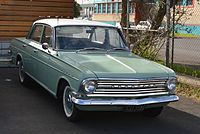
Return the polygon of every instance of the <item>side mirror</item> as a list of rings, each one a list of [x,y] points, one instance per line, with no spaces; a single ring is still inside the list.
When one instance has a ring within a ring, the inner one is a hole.
[[[46,48],[47,50],[49,46],[48,43],[43,43],[42,46],[42,48],[46,50]]]
[[[130,50],[132,51],[134,49],[135,45],[134,44],[130,44]]]

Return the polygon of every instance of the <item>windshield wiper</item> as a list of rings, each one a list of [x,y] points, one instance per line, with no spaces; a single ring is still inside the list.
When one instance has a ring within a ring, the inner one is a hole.
[[[81,51],[87,51],[90,50],[88,51],[93,50],[99,50],[97,51],[101,50],[99,51],[105,51],[105,49],[94,47],[87,47],[89,48],[85,48],[77,50],[76,49],[76,53],[80,52]]]
[[[130,51],[126,48],[111,48],[113,49],[109,49],[108,52],[113,51],[119,50],[122,51]]]

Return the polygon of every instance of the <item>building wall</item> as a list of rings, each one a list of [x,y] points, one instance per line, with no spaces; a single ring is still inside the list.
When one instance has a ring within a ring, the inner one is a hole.
[[[187,11],[186,15],[188,15],[182,18],[187,20],[185,22],[185,23],[191,25],[200,25],[200,1],[198,4],[197,0],[182,0],[182,2],[178,3],[176,7],[177,8],[182,8],[184,7]],[[183,4],[185,3],[190,3],[188,4]]]
[[[192,4],[194,4],[192,8],[193,8],[192,14],[191,18],[187,21],[188,24],[195,25],[199,25],[200,27],[200,3],[199,3],[195,0],[194,1],[194,3]]]
[[[106,21],[113,22],[111,21],[116,22],[120,22],[121,20],[121,13],[117,13],[119,14],[103,14],[93,15],[92,19],[98,21]],[[130,22],[134,22],[134,16],[135,18],[134,14],[131,14],[130,17]]]
[[[176,25],[176,32],[178,33],[187,34],[200,35],[200,2],[199,2],[196,0],[182,0],[180,4],[179,2],[176,7],[177,8],[182,8],[184,7],[187,11],[186,15],[181,18],[183,18],[182,22],[184,23],[184,26],[180,25]]]
[[[120,22],[121,18],[122,6],[122,0],[94,0],[94,5],[95,3],[94,9],[94,13],[92,17],[92,20],[100,21],[115,22]],[[134,8],[133,4],[130,5],[132,5],[130,9],[130,21],[134,22]]]

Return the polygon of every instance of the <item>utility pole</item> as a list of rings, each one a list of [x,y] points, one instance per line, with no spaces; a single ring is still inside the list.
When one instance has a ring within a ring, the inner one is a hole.
[[[171,60],[171,68],[173,68],[174,58],[174,45],[175,31],[175,0],[173,0],[173,18],[172,19],[173,23],[172,26],[173,24],[172,29],[172,47]]]
[[[166,66],[169,67],[169,52],[170,48],[169,50],[170,44],[170,16],[171,18],[170,11],[170,0],[166,0],[166,15],[167,19],[166,30],[167,34],[166,45],[166,55],[165,53],[166,57]]]

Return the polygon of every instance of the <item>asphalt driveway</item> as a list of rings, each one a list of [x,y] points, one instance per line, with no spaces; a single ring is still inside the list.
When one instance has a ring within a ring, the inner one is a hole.
[[[150,118],[144,117],[138,113],[108,112],[92,112],[84,113],[82,120],[76,123],[71,123],[66,119],[63,111],[61,106],[57,100],[56,100],[50,95],[42,88],[38,85],[33,83],[28,87],[23,87],[18,81],[17,73],[17,69],[9,68],[0,68],[0,134],[134,134],[138,134],[142,133],[147,134],[156,133],[165,134],[200,134],[200,104],[186,98],[182,98],[179,102],[174,103],[164,109],[163,113],[157,118]]]

